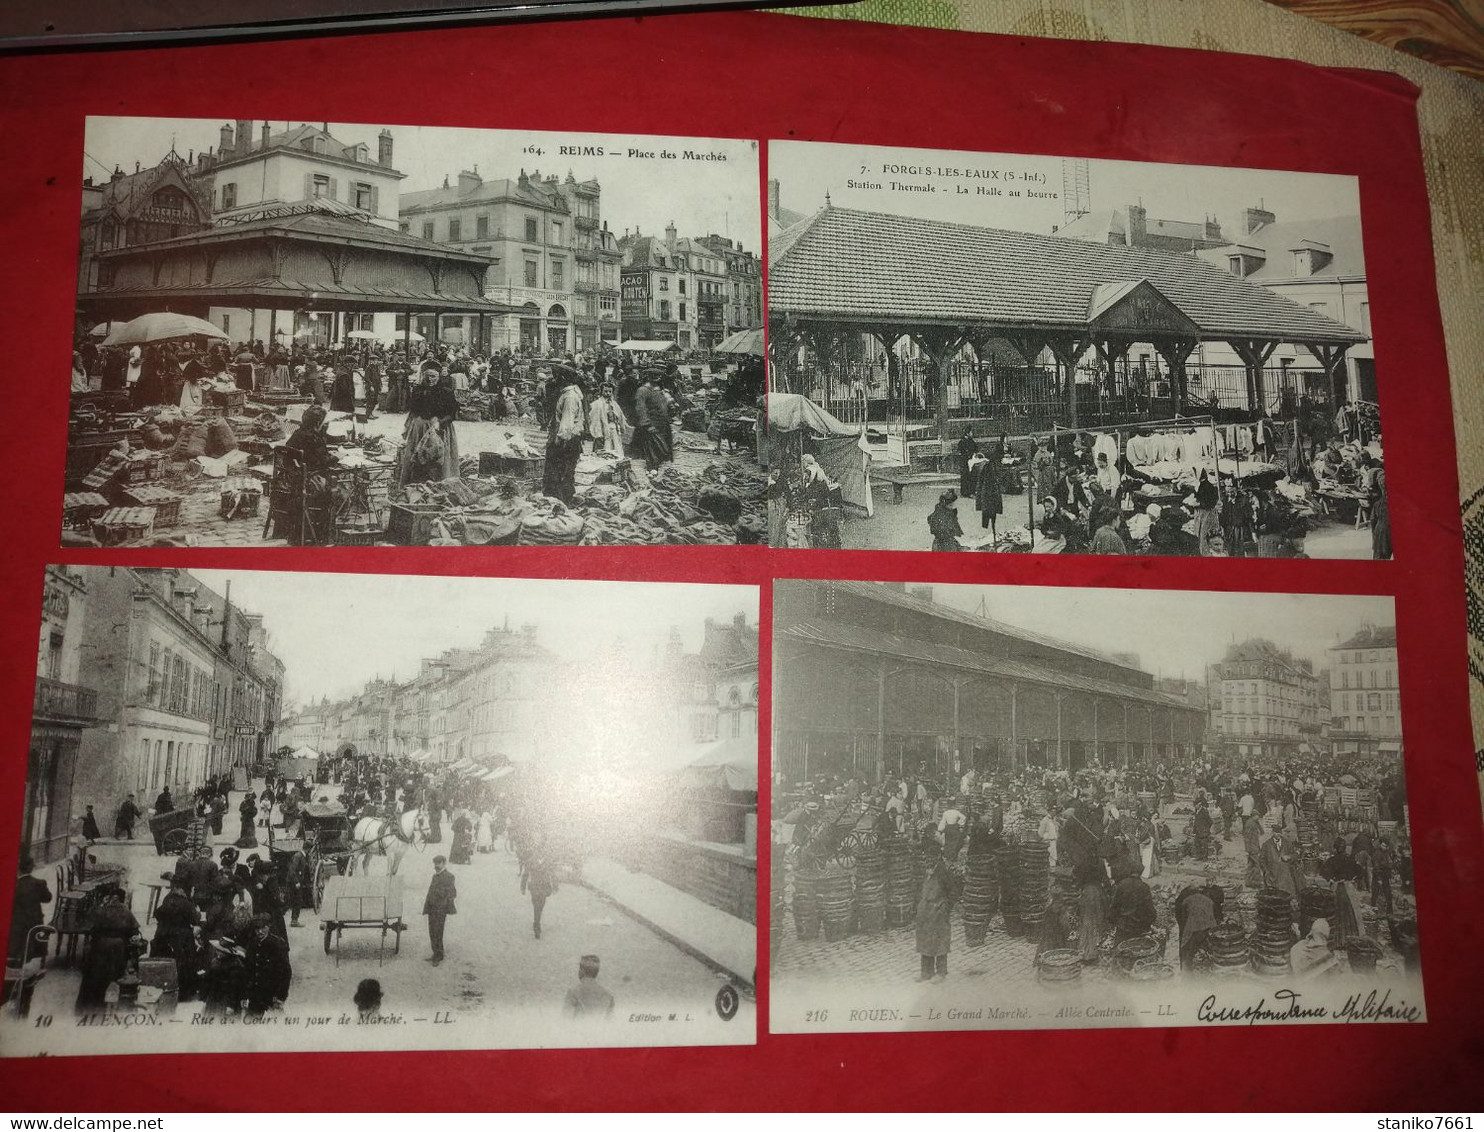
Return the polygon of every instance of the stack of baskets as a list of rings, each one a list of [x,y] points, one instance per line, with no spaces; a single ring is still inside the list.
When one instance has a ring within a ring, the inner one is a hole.
[[[1036,959],[1036,969],[1038,981],[1044,985],[1053,986],[1065,986],[1079,982],[1081,977],[1082,963],[1078,951],[1071,949],[1052,949],[1041,953]]]
[[[1209,960],[1212,973],[1218,975],[1236,975],[1246,971],[1250,959],[1246,935],[1239,923],[1225,922],[1210,929],[1207,934],[1204,949]]]
[[[849,873],[837,870],[827,872],[818,878],[815,889],[824,936],[826,942],[837,942],[850,935],[853,898],[853,885]]]
[[[988,853],[975,853],[966,858],[965,881],[961,904],[966,943],[971,947],[984,944],[990,921],[999,904],[1000,889],[995,856]]]
[[[912,924],[915,918],[917,887],[915,883],[913,855],[907,842],[899,837],[883,843],[886,883],[885,897],[886,907],[886,924],[891,927],[902,927]]]
[[[806,941],[816,938],[820,932],[821,920],[818,896],[819,873],[797,872],[794,878],[794,887],[793,910],[796,932],[799,939]]]
[[[878,846],[857,850],[855,862],[854,895],[855,921],[859,932],[874,933],[884,930],[886,921],[886,898],[887,884],[886,861],[884,852]]]
[[[1038,839],[1024,842],[1017,846],[1016,882],[1019,917],[1027,935],[1038,935],[1045,916],[1050,887],[1050,877],[1048,844]]]
[[[1305,872],[1313,872],[1322,854],[1320,812],[1320,804],[1316,799],[1306,798],[1298,807],[1296,819],[1300,853],[1305,863]]]
[[[1006,932],[1011,935],[1024,935],[1024,926],[1020,917],[1020,894],[1017,869],[1018,851],[1014,845],[1004,845],[995,853],[995,862],[1001,897],[1001,907]]]
[[[1252,970],[1259,975],[1282,976],[1290,973],[1289,952],[1296,941],[1292,929],[1292,903],[1287,891],[1266,886],[1257,895],[1256,924],[1250,940]]]
[[[1301,935],[1307,935],[1315,919],[1324,919],[1333,925],[1336,912],[1336,901],[1334,892],[1328,888],[1311,885],[1301,890],[1299,897],[1299,929]]]

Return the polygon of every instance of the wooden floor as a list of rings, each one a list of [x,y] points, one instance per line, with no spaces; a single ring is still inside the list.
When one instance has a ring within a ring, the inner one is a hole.
[[[1271,0],[1267,2],[1484,82],[1484,0]]]

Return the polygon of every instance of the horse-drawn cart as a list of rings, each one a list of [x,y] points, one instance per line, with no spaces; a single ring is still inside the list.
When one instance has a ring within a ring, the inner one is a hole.
[[[846,803],[825,814],[809,833],[804,843],[799,846],[798,857],[800,867],[808,869],[821,869],[833,861],[847,868],[854,865],[857,851],[875,848],[878,842],[876,827],[881,811],[881,806],[871,806],[864,809],[850,803]]]
[[[340,948],[343,932],[349,928],[379,928],[378,964],[383,963],[387,933],[394,933],[394,954],[400,953],[400,933],[404,931],[402,877],[394,875],[361,875],[352,876],[330,876],[317,905],[323,933],[325,954],[330,955],[333,941],[337,968],[340,960]]]
[[[315,909],[319,910],[325,889],[330,880],[347,872],[353,852],[349,818],[344,807],[338,804],[308,803],[300,809],[301,837],[293,838],[277,837],[270,845],[271,859],[280,880],[285,883],[303,883],[309,888],[308,895]],[[296,862],[302,853],[303,865],[296,868]]]

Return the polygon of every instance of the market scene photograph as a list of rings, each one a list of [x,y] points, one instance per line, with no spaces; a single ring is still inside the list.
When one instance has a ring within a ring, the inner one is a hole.
[[[63,528],[63,545],[720,545],[764,542],[762,278],[756,142],[306,122],[93,117],[86,126]]]
[[[768,523],[772,546],[823,548],[1237,557],[1391,558],[1379,377],[1375,368],[1357,181],[1342,176],[1003,154],[928,152],[817,143],[771,142],[768,169]]]
[[[19,871],[10,921],[0,1054],[42,1055],[292,1048],[499,1048],[753,1043],[755,1036],[758,749],[758,595],[755,587],[58,566],[46,570]]]
[[[770,1024],[775,1031],[1163,1025],[1233,1022],[1420,1021],[1423,1005],[1392,601],[1381,597],[1103,590],[791,580],[775,584]]]

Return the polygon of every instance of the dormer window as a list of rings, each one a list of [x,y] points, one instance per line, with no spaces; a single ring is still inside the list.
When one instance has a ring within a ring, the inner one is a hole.
[[[1243,259],[1241,255],[1233,255],[1228,257],[1229,272],[1238,277],[1244,276]]]

